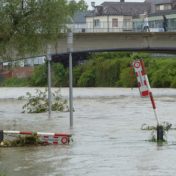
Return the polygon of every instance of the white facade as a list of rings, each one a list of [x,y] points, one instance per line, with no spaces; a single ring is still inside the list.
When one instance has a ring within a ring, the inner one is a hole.
[[[119,32],[128,31],[132,31],[132,17],[130,16],[97,16],[93,17],[86,17],[86,32]]]

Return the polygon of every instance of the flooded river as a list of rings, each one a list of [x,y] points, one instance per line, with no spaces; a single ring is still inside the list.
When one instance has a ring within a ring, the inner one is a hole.
[[[36,89],[28,88],[0,88],[0,129],[9,130],[29,130],[49,132],[65,132],[73,134],[73,141],[69,146],[57,145],[33,147],[0,148],[0,174],[7,176],[109,176],[175,176],[176,168],[176,130],[171,130],[168,134],[168,143],[164,144],[160,146],[155,143],[149,142],[151,135],[151,131],[143,131],[140,129],[142,124],[156,125],[156,123],[149,99],[144,99],[139,97],[138,89],[99,88],[78,88],[74,89],[74,128],[70,131],[69,124],[69,113],[52,112],[52,118],[48,119],[48,113],[36,114],[21,114],[24,101],[17,100],[17,96],[25,95],[26,91],[34,92]],[[167,121],[176,126],[176,89],[153,89],[153,91],[158,109],[158,115],[161,121]],[[60,93],[66,98],[68,98],[68,88],[63,88]]]

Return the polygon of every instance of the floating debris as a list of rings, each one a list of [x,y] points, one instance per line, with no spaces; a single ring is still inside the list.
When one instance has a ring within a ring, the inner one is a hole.
[[[157,127],[156,126],[152,126],[148,125],[146,123],[142,124],[141,129],[142,130],[157,130]],[[161,126],[163,126],[164,131],[169,131],[167,130],[172,129],[171,126],[172,128],[172,124],[168,122],[165,121],[161,123]],[[173,129],[174,129],[174,128],[173,127]]]

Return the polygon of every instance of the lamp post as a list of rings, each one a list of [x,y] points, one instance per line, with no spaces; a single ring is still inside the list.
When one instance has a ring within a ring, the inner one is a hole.
[[[69,102],[70,118],[70,128],[74,127],[73,126],[73,72],[72,67],[73,67],[72,63],[72,59],[73,45],[73,34],[72,30],[69,30],[67,36],[67,47],[69,48],[67,48],[69,55]]]
[[[51,56],[49,55],[47,55],[48,69],[48,115],[50,119],[51,116]]]
[[[94,31],[94,22],[95,10],[95,2],[91,2],[91,5],[93,9],[93,33]]]
[[[48,65],[48,115],[50,119],[51,116],[51,103],[52,105],[51,98],[51,46],[48,45],[47,48],[47,53],[46,57]]]

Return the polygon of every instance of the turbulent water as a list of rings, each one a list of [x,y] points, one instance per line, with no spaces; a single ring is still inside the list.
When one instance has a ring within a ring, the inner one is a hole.
[[[0,148],[0,174],[7,176],[99,176],[175,176],[176,166],[176,131],[172,130],[167,134],[168,142],[162,145],[147,141],[151,138],[151,131],[142,131],[140,128],[143,123],[151,125],[156,125],[156,121],[151,106],[150,100],[141,98],[137,89],[98,88],[80,88],[74,89],[74,128],[70,131],[69,124],[69,113],[52,112],[52,118],[48,119],[48,113],[36,114],[21,114],[22,107],[25,102],[16,99],[28,91],[35,93],[35,89],[29,88],[0,88],[0,129],[7,130],[16,130],[54,132],[65,132],[73,134],[73,142],[69,145],[57,145],[34,147]],[[153,90],[158,110],[158,115],[161,121],[167,121],[176,126],[176,110],[175,106],[176,102],[176,89],[155,89]],[[68,98],[68,89],[63,88],[60,93],[66,98]]]

